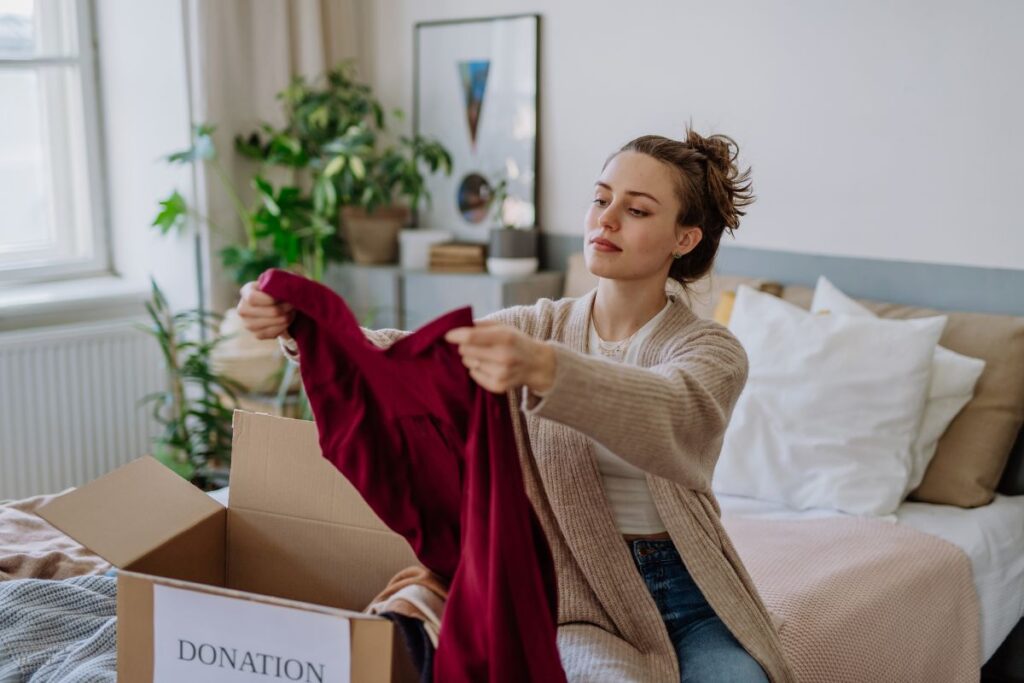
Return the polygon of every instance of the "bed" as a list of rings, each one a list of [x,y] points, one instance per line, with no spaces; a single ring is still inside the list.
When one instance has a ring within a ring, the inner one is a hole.
[[[928,306],[943,312],[981,310],[985,314],[956,314],[954,334],[962,335],[999,319],[988,315],[1006,313],[1001,322],[1016,320],[1012,349],[987,349],[997,353],[1008,352],[1024,357],[1021,345],[1021,302],[1012,292],[1019,291],[1020,278],[1009,272],[993,273],[982,269],[875,261],[737,249],[723,249],[715,275],[694,285],[689,304],[702,317],[713,318],[722,295],[744,285],[770,290],[780,297],[807,310],[813,297],[812,285],[821,274],[832,275],[875,297],[857,300],[884,317],[917,317],[929,314]],[[1024,682],[1024,428],[1020,428],[998,481],[995,497],[987,506],[967,507],[905,500],[886,521],[943,539],[961,550],[969,560],[978,602],[982,680]],[[754,498],[718,494],[725,527],[732,536],[729,519],[788,520],[839,517],[843,514],[829,509],[793,510],[779,504]],[[576,296],[596,285],[593,277],[586,271],[581,254],[569,254],[567,258],[566,295]],[[1013,367],[1013,383],[1003,388],[1014,393],[1018,421],[1024,399],[1024,380],[1019,362]],[[755,558],[745,557],[741,543],[735,543],[744,563],[754,564]],[[896,299],[901,303],[884,303]]]

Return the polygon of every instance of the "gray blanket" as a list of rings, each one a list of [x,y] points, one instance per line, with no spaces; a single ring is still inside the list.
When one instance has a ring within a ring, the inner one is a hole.
[[[101,575],[88,575],[58,581],[30,579],[0,582],[0,683],[112,683],[116,681],[116,577]]]

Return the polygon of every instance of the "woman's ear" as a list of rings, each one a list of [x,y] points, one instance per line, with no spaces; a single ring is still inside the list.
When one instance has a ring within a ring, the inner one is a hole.
[[[677,252],[683,254],[689,253],[698,245],[702,238],[703,232],[701,228],[697,226],[686,226],[681,229],[682,231],[677,242]]]

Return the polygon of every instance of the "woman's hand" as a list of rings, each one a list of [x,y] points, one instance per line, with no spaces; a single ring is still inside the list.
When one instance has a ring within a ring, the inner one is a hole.
[[[295,313],[291,305],[284,303],[279,303],[272,297],[259,289],[257,282],[253,281],[245,284],[241,289],[241,299],[238,305],[237,310],[245,328],[259,339],[271,339],[280,335],[287,337],[287,328],[294,319]]]
[[[511,326],[489,321],[478,321],[475,326],[456,328],[446,332],[445,340],[458,345],[463,364],[469,369],[471,377],[482,387],[494,393],[501,393],[524,385],[537,392],[544,392],[553,384],[555,372],[555,351],[550,345],[532,338]]]

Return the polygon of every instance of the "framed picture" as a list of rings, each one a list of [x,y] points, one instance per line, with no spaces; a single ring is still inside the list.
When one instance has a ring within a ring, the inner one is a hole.
[[[537,224],[537,140],[539,60],[539,14],[417,23],[414,30],[414,133],[438,139],[453,155],[452,175],[434,174],[425,182],[433,200],[422,205],[416,215],[418,227],[450,230],[460,241],[487,242],[489,229],[503,224],[530,228]],[[506,196],[500,207],[490,200],[504,181]]]

